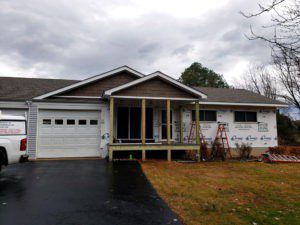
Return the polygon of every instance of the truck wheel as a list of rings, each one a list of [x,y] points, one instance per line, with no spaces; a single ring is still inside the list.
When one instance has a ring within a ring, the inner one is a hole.
[[[5,160],[2,150],[1,152],[1,150],[0,148],[0,172],[2,169],[2,167],[5,163],[4,159]]]

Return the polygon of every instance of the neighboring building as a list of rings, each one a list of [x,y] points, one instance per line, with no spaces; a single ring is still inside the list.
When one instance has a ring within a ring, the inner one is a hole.
[[[146,76],[142,73],[125,66],[104,73],[81,81],[53,79],[21,78],[0,77],[0,109],[3,114],[26,115],[28,119],[28,152],[31,158],[84,157],[107,156],[109,151],[111,157],[113,151],[134,150],[142,152],[145,159],[145,150],[168,150],[168,159],[171,159],[171,150],[199,150],[199,144],[187,142],[192,120],[197,120],[195,111],[200,114],[200,124],[207,142],[214,140],[219,122],[226,123],[230,145],[233,149],[236,143],[248,143],[253,146],[255,154],[260,154],[268,147],[277,145],[276,108],[287,107],[284,103],[241,89],[193,88],[187,86],[160,72],[156,72]],[[196,109],[200,108],[200,112]]]

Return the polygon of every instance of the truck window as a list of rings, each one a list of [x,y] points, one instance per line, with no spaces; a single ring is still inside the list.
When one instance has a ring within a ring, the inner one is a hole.
[[[0,120],[0,134],[1,136],[5,135],[26,135],[26,121],[22,121],[4,120]]]

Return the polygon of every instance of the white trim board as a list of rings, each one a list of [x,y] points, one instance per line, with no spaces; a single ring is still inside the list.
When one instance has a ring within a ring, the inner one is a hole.
[[[288,107],[288,105],[282,104],[275,104],[259,103],[238,103],[230,102],[232,103],[228,102],[203,102],[199,101],[199,104],[202,105],[217,105],[234,106],[257,106],[274,107]]]
[[[59,89],[42,95],[36,97],[33,99],[43,99],[60,93],[68,90],[73,89],[80,86],[87,84],[94,81],[99,80],[104,78],[115,74],[120,72],[125,71],[132,73],[134,75],[135,75],[140,78],[145,76],[143,74],[127,66],[124,66],[117,68],[107,72],[103,73],[75,83]]]
[[[9,108],[24,109],[28,109],[28,105],[26,101],[25,100],[20,102],[14,101],[0,101],[0,109],[3,108]]]
[[[63,110],[100,110],[104,107],[108,105],[107,104],[103,104],[99,103],[99,104],[77,103],[42,103],[35,102],[34,104],[38,106],[39,109],[44,109]]]
[[[55,98],[75,98],[90,99],[102,99],[102,97],[100,96],[55,96]]]
[[[135,85],[146,81],[156,77],[159,77],[182,89],[183,89],[188,92],[196,95],[202,98],[207,98],[207,95],[203,94],[203,93],[196,90],[187,86],[176,80],[171,78],[168,76],[158,71],[154,73],[141,78],[117,87],[113,88],[109,90],[105,91],[104,96],[110,96],[115,92],[131,87]]]
[[[192,98],[177,98],[161,97],[155,97],[139,96],[121,96],[115,95],[117,96],[112,96],[113,98],[118,99],[141,99],[158,100],[168,100],[185,101],[196,101],[199,99],[195,98],[194,99]]]

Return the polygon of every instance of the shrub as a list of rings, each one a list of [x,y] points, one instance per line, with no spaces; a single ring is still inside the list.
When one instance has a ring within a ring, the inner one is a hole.
[[[217,138],[213,143],[212,141],[212,146],[211,159],[216,158],[221,158],[222,161],[224,161],[226,157],[226,153],[224,148],[222,146],[219,140]]]
[[[252,147],[248,144],[242,143],[240,146],[237,142],[236,145],[236,150],[239,155],[239,156],[241,160],[248,159],[249,159],[252,151]]]

